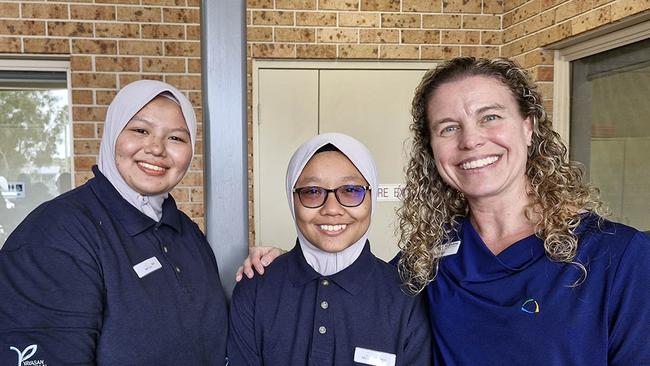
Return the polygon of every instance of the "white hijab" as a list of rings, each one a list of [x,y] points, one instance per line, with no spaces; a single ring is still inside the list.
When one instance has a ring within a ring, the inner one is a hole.
[[[129,186],[118,171],[115,160],[115,147],[117,138],[132,117],[154,98],[160,95],[169,99],[179,104],[190,134],[193,155],[196,135],[196,119],[192,105],[182,93],[172,86],[163,82],[152,80],[141,80],[130,83],[119,91],[109,106],[104,127],[104,131],[100,146],[98,168],[111,183],[126,201],[146,215],[156,221],[161,221],[163,201],[168,197],[168,192],[157,195],[142,195]]]
[[[339,133],[325,133],[313,137],[298,148],[290,160],[286,177],[286,192],[290,210],[295,223],[296,221],[294,207],[293,190],[297,180],[305,166],[319,148],[331,143],[348,158],[368,182],[371,187],[371,216],[376,206],[378,182],[375,163],[368,149],[361,143],[352,137]],[[354,262],[360,255],[367,239],[368,231],[356,242],[341,252],[333,253],[326,252],[318,248],[308,241],[300,231],[296,222],[298,240],[306,260],[315,271],[325,276],[334,274],[346,268]]]

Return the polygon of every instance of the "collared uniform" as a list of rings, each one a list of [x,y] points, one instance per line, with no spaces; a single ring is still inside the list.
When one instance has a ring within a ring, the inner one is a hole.
[[[403,292],[396,268],[373,256],[367,242],[361,254],[354,263],[342,271],[330,276],[322,276],[313,270],[305,260],[299,244],[286,254],[276,259],[266,270],[264,276],[256,276],[252,279],[244,278],[235,288],[231,305],[230,332],[228,344],[228,358],[231,366],[250,365],[355,365],[354,359],[356,346],[370,351],[356,351],[357,357],[396,357],[395,365],[430,365],[432,348],[426,308],[421,297],[410,297]]]
[[[224,365],[227,333],[227,308],[214,256],[204,236],[193,222],[177,208],[171,196],[164,201],[162,219],[158,224],[139,211],[122,198],[107,179],[94,167],[95,177],[84,185],[43,204],[30,214],[10,237],[0,252],[0,365],[16,365],[18,360],[42,361],[41,365]],[[139,268],[141,279],[133,267],[144,262]]]
[[[553,262],[546,257],[542,240],[533,235],[514,244],[496,256],[490,252],[468,220],[463,220],[459,238],[461,243],[457,254],[442,258],[437,278],[427,288],[434,339],[437,345],[435,352],[436,363],[442,365],[650,365],[650,238],[645,234],[627,226],[606,221],[599,222],[598,217],[585,215],[576,232],[579,238],[577,261],[587,268],[587,279],[578,286],[572,286],[581,274],[574,266]]]

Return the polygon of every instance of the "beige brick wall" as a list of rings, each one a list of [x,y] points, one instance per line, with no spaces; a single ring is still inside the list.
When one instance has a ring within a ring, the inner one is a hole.
[[[118,89],[132,81],[145,78],[166,81],[186,93],[196,108],[199,126],[195,158],[188,174],[178,187],[172,192],[180,208],[203,227],[204,223],[201,90],[200,35],[199,0],[79,0],[75,1],[0,1],[0,57],[11,55],[27,58],[44,55],[68,56],[71,65],[72,105],[75,181],[78,186],[92,176],[90,169],[96,162],[107,107]]]
[[[553,81],[553,51],[544,47],[554,43],[575,36],[581,35],[605,25],[624,20],[628,17],[642,13],[650,10],[650,0],[532,0],[528,1],[518,0],[507,0],[505,4],[502,22],[503,28],[501,55],[513,58],[531,71],[545,98],[545,102],[548,112],[552,111]]]

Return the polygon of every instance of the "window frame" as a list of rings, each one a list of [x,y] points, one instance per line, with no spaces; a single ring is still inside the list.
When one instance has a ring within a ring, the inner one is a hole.
[[[559,133],[566,145],[570,150],[571,100],[571,62],[586,57],[650,38],[650,20],[646,20],[639,23],[639,19],[634,18],[626,22],[611,27],[607,27],[581,37],[560,42],[549,49],[555,49],[554,56],[553,128]]]

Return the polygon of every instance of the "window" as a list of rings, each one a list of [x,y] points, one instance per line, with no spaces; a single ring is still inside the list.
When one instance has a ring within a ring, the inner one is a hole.
[[[601,196],[611,211],[613,219],[642,230],[650,230],[650,118],[650,104],[648,100],[650,93],[650,38],[571,61],[571,102],[570,147],[571,159],[583,162],[589,180],[601,189]]]
[[[59,61],[47,62],[26,62],[22,60],[0,60],[0,192],[0,248],[12,231],[24,218],[30,212],[40,204],[71,188],[72,184],[72,156],[71,123],[69,108],[68,75],[68,63]]]

